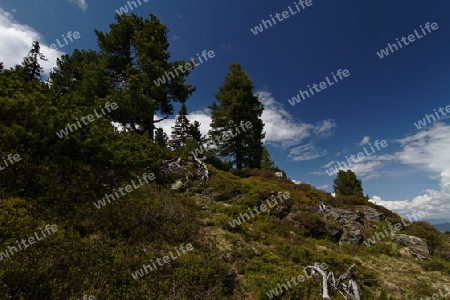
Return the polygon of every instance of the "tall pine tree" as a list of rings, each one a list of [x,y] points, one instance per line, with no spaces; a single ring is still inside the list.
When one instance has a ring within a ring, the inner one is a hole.
[[[142,134],[147,133],[152,140],[154,135],[155,123],[162,121],[173,114],[172,101],[184,102],[196,89],[190,84],[185,84],[185,78],[191,73],[186,67],[186,61],[182,60],[169,62],[170,54],[168,50],[169,44],[167,35],[169,31],[166,25],[162,24],[153,13],[149,19],[144,19],[133,13],[129,15],[115,14],[116,24],[110,24],[110,31],[106,33],[95,30],[102,55],[107,59],[107,69],[116,88],[111,100],[118,103],[118,110],[112,115],[114,119],[126,128]],[[165,115],[161,120],[155,120],[155,113]],[[164,79],[163,83],[157,79]]]
[[[33,41],[32,48],[28,54],[28,56],[24,58],[22,65],[25,70],[26,74],[27,75],[26,80],[39,80],[41,77],[41,73],[43,72],[43,68],[39,64],[38,60],[47,61],[43,53],[40,52],[40,47],[39,42],[35,41]]]
[[[162,128],[157,128],[155,132],[155,135],[154,142],[160,146],[165,147],[167,147],[168,143],[168,137],[167,135]]]
[[[174,126],[172,128],[171,141],[169,143],[173,150],[178,151],[181,147],[185,146],[190,136],[190,131],[191,125],[189,121],[186,116],[188,115],[186,107],[184,102],[183,102],[180,109],[179,114],[176,118]]]
[[[258,97],[253,95],[253,85],[248,75],[244,72],[239,64],[234,63],[229,66],[229,71],[226,75],[225,80],[215,97],[219,103],[214,102],[210,107],[212,120],[210,134],[213,139],[216,143],[220,157],[229,157],[239,171],[245,167],[254,168],[260,168],[263,149],[262,141],[265,135],[263,131],[264,123],[260,118],[264,108]],[[250,122],[251,128],[246,127]]]
[[[275,168],[274,161],[271,160],[270,154],[267,149],[267,148],[263,146],[263,150],[262,155],[260,167],[262,169],[270,170]]]
[[[189,130],[189,134],[193,139],[199,143],[203,143],[204,139],[203,138],[200,129],[200,125],[201,125],[196,119],[193,124],[190,125]]]

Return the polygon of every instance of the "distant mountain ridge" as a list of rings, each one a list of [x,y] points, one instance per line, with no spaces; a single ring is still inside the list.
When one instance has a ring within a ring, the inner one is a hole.
[[[450,223],[442,223],[440,224],[433,224],[434,227],[438,230],[442,232],[450,231]]]

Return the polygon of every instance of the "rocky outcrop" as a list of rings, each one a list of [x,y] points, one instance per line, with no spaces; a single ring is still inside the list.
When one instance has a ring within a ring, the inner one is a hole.
[[[349,244],[356,245],[363,243],[364,238],[360,231],[364,226],[364,222],[381,222],[386,221],[386,217],[382,213],[371,207],[363,208],[364,209],[361,214],[363,216],[359,216],[349,211],[343,209],[335,208],[324,205],[319,205],[319,215],[320,215],[326,218],[333,218],[342,226],[343,230],[330,232],[328,225],[320,229],[326,231],[325,233],[321,232],[320,233],[336,238],[339,234],[339,245]],[[414,256],[421,259],[426,259],[430,254],[430,250],[424,241],[417,237],[401,234],[396,234],[392,233],[391,237],[395,242],[408,247],[408,252]]]
[[[320,223],[315,226],[315,227],[311,229],[311,235],[317,238],[325,237],[336,243],[339,242],[344,232],[344,230],[342,226],[333,225],[329,225],[324,223]]]
[[[364,223],[361,217],[349,211],[343,209],[333,208],[324,205],[320,205],[319,210],[322,215],[327,218],[332,218],[336,220],[342,227],[341,234],[338,241],[339,245],[349,244],[354,245],[358,245],[362,243],[364,239],[360,231],[360,229],[364,228]]]
[[[344,229],[344,232],[339,241],[339,245],[349,244],[352,245],[358,245],[363,243],[364,239],[360,231],[358,230],[352,230]]]
[[[412,254],[419,258],[426,258],[426,256],[430,255],[430,249],[429,249],[427,244],[421,239],[417,237],[404,234],[391,234],[391,238],[396,242],[404,246],[405,246],[409,247]]]
[[[341,225],[349,227],[351,230],[355,231],[364,228],[364,223],[361,217],[349,211],[342,209],[334,208],[324,205],[319,205],[319,212],[323,216],[327,218],[331,217],[337,220]]]
[[[371,221],[377,222],[381,222],[386,220],[386,217],[380,212],[373,208],[369,207],[364,212],[364,219]]]
[[[386,219],[385,218],[384,215],[375,209],[368,207],[363,211],[362,216],[357,215],[347,210],[336,208],[331,207],[324,205],[319,205],[319,215],[326,218],[332,218],[336,220],[342,227],[339,238],[339,245],[349,244],[354,245],[358,245],[364,242],[364,238],[360,230],[364,228],[365,221],[373,221],[380,222]],[[326,235],[332,235],[335,237],[337,237],[330,232]]]

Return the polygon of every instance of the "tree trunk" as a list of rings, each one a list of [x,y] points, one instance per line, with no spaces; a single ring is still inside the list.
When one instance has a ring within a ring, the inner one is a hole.
[[[330,300],[330,298],[328,292],[328,282],[327,275],[320,267],[316,262],[314,266],[308,266],[304,268],[307,269],[313,269],[312,274],[314,274],[314,270],[322,275],[323,285],[323,299],[326,300]]]

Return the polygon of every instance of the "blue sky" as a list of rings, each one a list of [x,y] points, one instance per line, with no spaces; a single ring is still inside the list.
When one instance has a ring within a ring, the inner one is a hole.
[[[211,103],[231,63],[240,63],[251,79],[266,109],[263,115],[267,131],[265,143],[277,165],[286,171],[289,178],[299,182],[307,182],[331,193],[333,177],[326,174],[327,167],[370,148],[376,140],[386,140],[387,146],[351,166],[363,183],[364,191],[377,203],[382,204],[404,216],[414,211],[424,210],[427,220],[439,219],[450,222],[450,121],[444,116],[420,129],[413,125],[436,109],[450,105],[450,76],[450,38],[448,13],[450,2],[442,0],[434,1],[432,5],[417,0],[386,1],[328,1],[312,0],[312,4],[296,13],[255,35],[250,29],[269,19],[269,15],[289,11],[289,6],[296,12],[294,1],[211,1],[201,0],[190,2],[174,0],[169,1],[141,0],[132,11],[145,18],[152,11],[169,29],[171,59],[191,59],[204,50],[213,50],[216,56],[199,66],[188,79],[198,89],[186,102],[191,120],[199,120],[202,124],[202,132],[207,133],[210,120],[207,108]],[[49,70],[62,53],[70,53],[75,49],[97,49],[94,29],[106,31],[114,20],[115,11],[127,5],[127,1],[117,0],[103,1],[81,0],[42,0],[10,1],[0,0],[0,58],[8,67],[20,62],[30,48],[32,39],[39,40],[49,61],[45,66]],[[350,71],[349,76],[293,106],[287,101],[311,85],[325,81],[340,69]],[[376,53],[399,40],[414,33],[415,29],[421,37],[381,59]],[[69,31],[81,33],[79,38],[57,50],[48,48]],[[428,22],[436,22],[439,28],[424,35],[420,29]],[[175,115],[161,125],[169,134]]]

